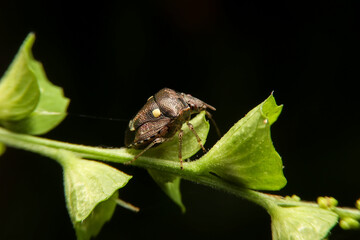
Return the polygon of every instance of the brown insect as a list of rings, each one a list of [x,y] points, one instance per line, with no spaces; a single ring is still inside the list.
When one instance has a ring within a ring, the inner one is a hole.
[[[216,109],[210,105],[190,95],[191,94],[180,93],[168,88],[164,88],[148,99],[146,103],[129,123],[128,128],[125,134],[125,145],[130,148],[143,149],[140,153],[136,155],[132,161],[128,162],[130,164],[143,154],[149,149],[170,139],[178,132],[179,140],[179,158],[181,169],[183,169],[182,148],[182,144],[183,130],[181,130],[182,125],[186,122],[189,128],[195,136],[200,146],[204,152],[206,151],[200,139],[193,126],[189,121],[192,114],[195,114],[205,110],[208,117],[212,119],[208,109],[215,111]],[[219,134],[219,132],[215,124],[215,126]]]

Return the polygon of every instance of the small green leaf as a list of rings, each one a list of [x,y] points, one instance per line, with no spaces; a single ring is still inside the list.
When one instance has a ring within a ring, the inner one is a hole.
[[[105,222],[110,220],[115,210],[116,205],[116,200],[118,196],[117,190],[110,198],[102,202],[97,205],[89,216],[83,221],[74,223],[74,226],[78,240],[90,240],[92,236],[97,236]]]
[[[294,239],[305,240],[320,240],[326,238],[330,231],[334,226],[337,222],[338,218],[337,214],[331,211],[322,209],[317,207],[303,206],[297,207],[279,207],[273,208],[270,212],[272,219],[272,234],[274,240]]]
[[[29,60],[28,64],[38,84],[38,89],[40,92],[39,101],[35,109],[23,119],[16,121],[2,121],[2,125],[13,131],[35,135],[39,134],[43,134],[49,131],[58,125],[66,116],[66,111],[70,100],[64,96],[62,88],[52,84],[47,78],[42,64],[31,57]],[[32,56],[31,49],[31,45],[24,50],[28,55]],[[28,39],[31,39],[32,43],[34,40],[34,35],[29,35]]]
[[[103,163],[94,161],[80,159],[69,153],[65,160],[62,164],[64,172],[64,176],[65,194],[70,215],[74,222],[83,221],[92,212],[96,205],[112,196],[116,190],[125,186],[132,177],[122,172]]]
[[[259,190],[276,190],[280,189],[286,185],[286,180],[282,172],[283,167],[281,158],[273,146],[270,133],[270,125],[275,122],[281,111],[282,107],[277,105],[272,94],[269,98],[249,112],[246,116],[236,123],[217,143],[209,152],[200,159],[194,163],[201,167],[205,172],[214,174],[224,179],[244,186],[248,188]]]
[[[173,175],[161,173],[163,172],[156,170],[151,170],[149,169],[148,171],[150,175],[170,199],[179,206],[182,212],[185,213],[186,209],[182,201],[180,188],[180,184],[181,178]]]
[[[103,204],[97,211],[93,210],[101,203],[111,198],[115,194],[117,190],[125,186],[132,177],[110,166],[100,162],[80,159],[70,152],[64,151],[59,151],[59,163],[63,166],[64,176],[65,196],[69,214],[75,228],[76,232],[82,236],[93,236],[97,234],[104,223],[109,220],[112,215],[116,201],[111,201]],[[89,238],[81,238],[85,239]]]
[[[24,118],[30,114],[36,107],[38,103],[40,95],[40,92],[36,76],[32,68],[32,61],[34,61],[33,57],[31,53],[31,48],[35,39],[34,34],[29,34],[23,43],[13,61],[0,81],[0,120],[19,120]]]

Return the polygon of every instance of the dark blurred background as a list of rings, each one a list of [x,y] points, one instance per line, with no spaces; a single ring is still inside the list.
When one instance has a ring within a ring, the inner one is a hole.
[[[49,79],[54,83],[64,88],[65,95],[71,99],[69,113],[126,119],[120,122],[80,118],[71,115],[58,127],[44,136],[54,139],[90,145],[118,147],[123,146],[124,131],[128,121],[152,94],[165,86],[191,94],[218,108],[214,116],[223,134],[252,108],[264,100],[273,90],[278,104],[284,104],[283,112],[272,130],[273,143],[283,159],[288,184],[279,194],[285,195],[298,194],[302,199],[314,200],[319,196],[326,195],[336,197],[341,205],[353,206],[356,199],[360,197],[359,187],[360,147],[358,79],[359,81],[359,4],[355,1],[317,1],[310,4],[269,1],[265,3],[253,1],[188,0],[120,1],[69,3],[62,1],[0,1],[0,74],[4,72],[30,30],[36,33],[37,39],[33,50],[35,57],[43,63]],[[252,239],[271,239],[270,218],[260,207],[222,192],[184,181],[182,185],[183,200],[188,209],[185,215],[165,196],[143,169],[114,165],[135,176],[120,194],[121,198],[141,207],[141,212],[136,214],[118,207],[111,222],[106,224],[97,239],[220,239],[227,238]],[[61,167],[56,162],[25,151],[9,149],[0,161],[0,239],[76,239],[64,203]],[[360,239],[360,232],[352,231],[345,232],[336,227],[332,232],[331,239]],[[217,140],[214,131],[210,135],[208,149]]]

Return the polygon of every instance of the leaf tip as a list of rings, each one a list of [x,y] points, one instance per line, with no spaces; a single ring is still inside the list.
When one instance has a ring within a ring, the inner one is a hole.
[[[23,46],[21,46],[27,50],[30,50],[32,47],[35,41],[36,37],[34,32],[30,32],[25,39],[23,43]]]
[[[269,120],[270,125],[274,123],[277,119],[282,111],[283,107],[282,103],[281,105],[279,105],[277,104],[274,96],[272,91],[270,96],[261,104],[261,112],[263,116],[264,117]]]

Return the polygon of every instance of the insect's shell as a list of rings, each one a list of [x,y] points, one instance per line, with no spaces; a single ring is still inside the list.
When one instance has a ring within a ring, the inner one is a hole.
[[[180,95],[172,89],[165,88],[149,98],[146,103],[129,123],[129,125],[125,135],[125,145],[129,147],[138,148],[144,148],[157,137],[161,136],[162,137],[169,138],[179,129],[173,129],[172,123],[178,116],[180,111],[188,106],[185,101],[179,100]]]
[[[192,113],[196,113],[208,108],[214,110],[215,108],[188,94],[180,93],[168,88],[164,88],[148,99],[146,103],[130,122],[127,130],[125,134],[125,144],[127,147],[138,148],[144,148],[157,138],[162,138],[164,141],[171,138],[181,127],[183,123],[189,121]]]

